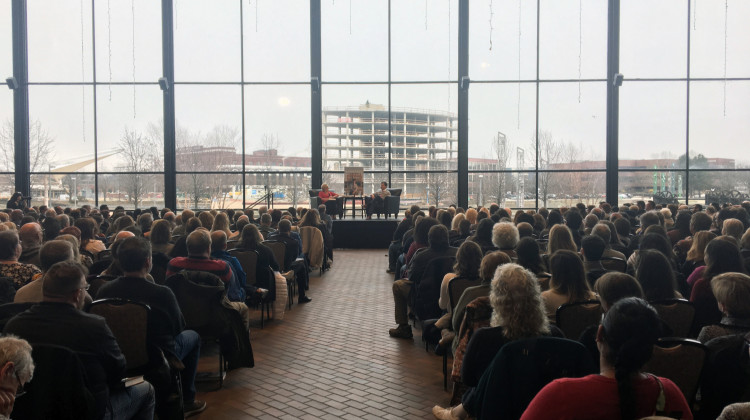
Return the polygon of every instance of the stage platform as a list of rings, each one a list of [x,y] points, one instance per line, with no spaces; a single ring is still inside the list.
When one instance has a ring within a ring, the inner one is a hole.
[[[374,219],[370,220],[360,219],[344,219],[333,221],[332,232],[334,239],[334,248],[363,249],[387,249],[389,246],[394,233],[401,219]]]

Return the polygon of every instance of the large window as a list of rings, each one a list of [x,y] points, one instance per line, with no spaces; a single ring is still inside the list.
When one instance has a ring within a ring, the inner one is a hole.
[[[15,127],[13,90],[0,88],[0,200],[29,178],[34,205],[122,205],[129,208],[176,203],[178,208],[242,207],[263,202],[279,207],[306,205],[313,179],[320,179],[341,193],[345,167],[364,167],[366,194],[376,189],[383,180],[402,190],[401,205],[497,204],[512,208],[557,207],[583,202],[589,205],[616,196],[619,203],[655,198],[700,203],[711,190],[749,192],[750,154],[743,146],[750,137],[750,33],[750,4],[744,1],[620,0],[619,13],[610,13],[610,3],[597,0],[443,0],[321,1],[281,0],[270,2],[233,0],[202,1],[171,0],[172,16],[162,16],[162,3],[147,0],[62,2],[49,0],[16,0],[27,9],[27,33],[12,33],[11,0],[0,0],[0,76],[13,76],[13,37],[28,43],[28,84],[14,93],[29,95],[28,126]],[[30,173],[16,173],[14,136],[29,141]],[[609,95],[607,65],[617,56],[623,80],[618,96]],[[612,23],[619,23],[619,45],[608,49],[608,32]],[[619,159],[618,177],[607,177],[607,157]],[[165,59],[176,80],[159,83]],[[176,174],[164,174],[170,163],[174,148]],[[468,38],[469,51],[458,48],[461,33]],[[161,45],[164,34],[173,39],[173,50]],[[311,158],[321,152],[321,174]],[[164,122],[175,120],[175,136]],[[466,21],[458,16],[468,10]]]

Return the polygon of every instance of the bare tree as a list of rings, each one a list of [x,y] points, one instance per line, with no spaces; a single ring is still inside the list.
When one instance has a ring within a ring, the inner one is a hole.
[[[550,131],[540,130],[536,139],[532,139],[530,145],[529,150],[534,154],[534,158],[538,161],[540,170],[546,170],[550,169],[550,165],[559,162],[563,151],[562,143],[556,140]],[[549,194],[551,194],[554,188],[554,174],[550,172],[538,172],[539,195],[546,208]]]
[[[146,186],[151,177],[143,172],[154,172],[154,152],[159,149],[157,144],[154,144],[153,139],[134,130],[130,130],[126,128],[123,135],[120,139],[118,145],[124,166],[123,169],[131,174],[124,178],[124,187],[128,194],[129,200],[133,202],[135,208],[139,208],[139,204],[146,192],[147,188]]]
[[[44,172],[49,170],[53,162],[51,160],[54,153],[54,139],[42,126],[40,120],[33,120],[29,126],[29,160],[31,172]],[[13,173],[15,169],[15,152],[14,128],[12,120],[6,120],[0,128],[0,155],[2,167],[1,170]],[[14,183],[14,176],[11,176],[11,182]]]
[[[510,159],[512,147],[509,141],[503,133],[498,132],[491,144],[493,156],[497,163],[497,169],[504,170],[508,168],[508,163]],[[488,179],[493,184],[492,188],[497,204],[504,207],[505,195],[510,180],[507,173],[498,173]],[[484,190],[481,196],[487,197]],[[485,203],[477,203],[482,206]]]

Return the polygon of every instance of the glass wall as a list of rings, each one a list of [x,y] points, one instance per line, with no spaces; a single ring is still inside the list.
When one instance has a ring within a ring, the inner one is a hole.
[[[311,147],[322,147],[322,180],[341,193],[345,167],[364,167],[366,194],[374,191],[383,180],[402,190],[401,205],[497,204],[512,208],[556,207],[582,202],[593,205],[606,198],[607,114],[607,56],[619,55],[624,82],[619,89],[617,198],[621,202],[660,197],[681,202],[701,202],[712,189],[747,195],[750,154],[743,146],[750,136],[750,47],[747,42],[750,5],[736,0],[696,5],[686,0],[620,2],[619,51],[607,51],[608,3],[595,0],[545,0],[522,2],[508,0],[344,1],[322,0],[318,11],[304,1],[287,0],[271,2],[220,0],[207,5],[198,0],[173,0],[174,70],[174,110],[165,108],[158,80],[162,75],[162,33],[165,20],[159,1],[69,3],[40,0],[27,2],[31,190],[34,205],[122,205],[128,208],[165,205],[164,151],[175,147],[178,207],[241,207],[261,201],[281,207],[307,205],[312,176]],[[3,159],[0,168],[0,199],[15,190],[13,90],[0,89],[0,113]],[[11,0],[0,0],[0,75],[12,76]],[[468,138],[459,138],[459,76],[471,78],[468,99]],[[318,98],[309,63],[321,62],[321,127],[311,127]],[[175,112],[175,139],[165,138],[164,113]],[[468,149],[468,174],[458,173],[460,142]],[[468,35],[470,55],[458,48],[459,32]],[[459,9],[465,5],[469,12],[467,27],[459,27]],[[320,43],[311,34],[311,20],[320,24]],[[468,73],[459,75],[459,60],[468,56]],[[322,142],[312,145],[320,130]]]

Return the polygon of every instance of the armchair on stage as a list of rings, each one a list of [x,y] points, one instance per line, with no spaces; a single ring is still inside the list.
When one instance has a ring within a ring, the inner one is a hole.
[[[310,209],[317,209],[321,202],[321,201],[318,195],[321,189],[309,189],[310,203]],[[344,212],[344,206],[343,197],[339,196],[340,197],[336,197],[337,206],[338,210],[338,217],[342,219]],[[331,190],[332,192],[336,191]]]
[[[385,197],[384,201],[383,208],[376,208],[374,212],[379,218],[381,213],[385,214],[384,215],[387,220],[391,214],[393,217],[397,219],[400,208],[400,196],[402,192],[402,189],[397,189],[389,188],[390,196]]]

